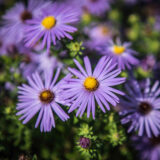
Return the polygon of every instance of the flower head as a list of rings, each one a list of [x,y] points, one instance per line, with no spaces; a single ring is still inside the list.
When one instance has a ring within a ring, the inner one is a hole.
[[[123,70],[126,68],[129,69],[131,69],[131,66],[136,65],[139,63],[138,59],[137,59],[133,56],[137,54],[137,52],[131,49],[130,50],[131,43],[128,43],[126,42],[122,44],[121,43],[118,39],[116,44],[112,41],[109,42],[108,45],[103,46],[101,47],[97,47],[100,49],[98,49],[101,53],[101,54],[105,55],[109,55],[109,56],[113,57],[113,61],[118,63],[119,68]]]
[[[44,51],[40,54],[36,54],[38,53],[34,52],[29,48],[27,48],[22,45],[20,45],[19,50],[21,54],[22,52],[22,61],[20,65],[20,68],[22,72],[24,78],[26,78],[28,76],[32,75],[35,71],[36,69],[40,74],[42,73],[53,72],[56,67],[58,67],[62,68],[62,64],[59,62],[58,61],[56,57],[52,56],[48,53],[45,52],[47,51]]]
[[[59,69],[58,69],[52,81],[52,74],[47,74],[44,79],[44,84],[38,73],[32,74],[32,76],[28,78],[29,85],[24,84],[20,87],[18,87],[19,91],[18,90],[19,96],[18,95],[19,100],[19,104],[18,102],[17,107],[18,112],[17,115],[22,115],[20,119],[21,121],[23,118],[23,123],[25,124],[39,112],[39,113],[35,126],[37,128],[40,122],[40,130],[46,132],[51,131],[52,127],[55,127],[55,122],[53,114],[53,110],[55,112],[62,121],[66,121],[69,117],[63,110],[60,106],[59,104],[65,104],[65,102],[63,98],[62,97],[62,90],[60,86],[62,82],[62,81],[56,84],[55,84],[58,78],[60,71]]]
[[[96,15],[100,15],[104,13],[110,9],[110,6],[109,1],[103,0],[83,0],[82,4],[83,2],[83,9],[87,10],[89,13]]]
[[[42,11],[40,16],[34,19],[30,20],[28,20],[28,24],[26,28],[26,34],[25,39],[26,45],[27,47],[31,47],[35,45],[41,38],[43,38],[42,43],[42,49],[47,43],[47,49],[51,49],[50,48],[52,41],[55,46],[56,43],[56,39],[60,40],[62,38],[66,37],[70,39],[72,39],[72,37],[69,33],[69,32],[72,33],[76,31],[77,29],[69,24],[77,21],[78,19],[78,13],[74,11],[74,9],[70,7],[65,7],[67,6],[58,4],[53,4],[45,10]]]
[[[137,131],[138,129],[138,135],[140,136],[147,135],[148,137],[157,136],[160,134],[160,128],[159,124],[160,122],[159,118],[160,110],[159,104],[160,106],[160,97],[159,99],[160,88],[158,88],[159,83],[157,80],[154,84],[150,89],[150,81],[149,79],[145,82],[144,87],[140,86],[137,81],[133,80],[131,80],[129,84],[125,86],[128,92],[128,97],[126,94],[125,98],[127,99],[122,99],[120,105],[122,106],[122,110],[120,113],[121,116],[123,116],[122,121],[123,124],[130,123],[130,128],[129,126],[128,132],[130,132],[134,130]]]
[[[67,79],[68,83],[68,85],[64,86],[65,91],[65,97],[68,101],[72,103],[71,108],[70,106],[69,112],[71,112],[76,109],[78,109],[76,116],[80,115],[81,117],[86,109],[87,109],[87,117],[89,117],[91,112],[94,119],[95,119],[95,99],[102,111],[105,112],[105,110],[104,105],[109,111],[110,109],[108,102],[114,106],[119,102],[119,98],[115,95],[115,93],[123,95],[123,92],[113,88],[111,87],[122,83],[125,81],[125,78],[114,78],[121,72],[120,69],[115,69],[115,68],[117,64],[115,63],[113,64],[111,59],[104,56],[100,59],[93,72],[92,71],[91,65],[89,60],[88,57],[84,57],[84,61],[86,72],[77,60],[74,60],[75,63],[79,70],[72,68],[69,68],[69,70],[73,75],[77,77],[78,78],[71,78]]]
[[[140,158],[143,160],[159,160],[160,158],[160,137],[155,137],[151,138],[143,137],[134,136],[133,138],[132,136],[133,145],[134,145],[136,150],[139,151]]]

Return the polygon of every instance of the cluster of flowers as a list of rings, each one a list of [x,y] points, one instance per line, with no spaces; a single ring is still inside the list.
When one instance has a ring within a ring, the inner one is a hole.
[[[149,151],[144,153],[145,156],[155,160],[159,158],[159,146],[154,143],[153,139],[157,139],[160,133],[160,97],[160,88],[158,88],[159,82],[156,81],[150,89],[150,82],[149,78],[143,86],[133,79],[126,84],[126,89],[128,93],[121,99],[115,94],[123,95],[125,93],[112,87],[125,82],[125,78],[116,77],[122,72],[120,71],[126,69],[130,70],[139,63],[138,59],[134,57],[139,53],[131,49],[131,43],[126,42],[122,43],[118,38],[115,44],[112,40],[112,31],[108,29],[107,24],[94,25],[91,30],[86,29],[84,32],[88,33],[90,40],[85,42],[85,46],[92,50],[94,49],[103,56],[98,62],[93,71],[91,63],[88,57],[84,57],[84,67],[74,58],[74,62],[78,69],[68,67],[68,74],[57,83],[56,82],[59,78],[61,68],[59,67],[54,75],[54,70],[58,65],[56,58],[50,55],[51,44],[56,45],[63,38],[73,39],[70,33],[77,31],[77,28],[71,25],[87,12],[91,14],[100,15],[110,9],[110,2],[105,0],[84,0],[82,2],[68,0],[63,3],[53,3],[49,1],[37,0],[29,0],[27,7],[22,3],[18,3],[3,16],[3,25],[0,32],[0,51],[4,54],[8,54],[15,51],[15,47],[27,57],[30,63],[22,63],[20,67],[23,69],[24,76],[28,81],[28,85],[24,84],[18,87],[19,101],[17,105],[18,115],[22,115],[20,119],[25,124],[39,112],[35,127],[40,124],[41,131],[48,132],[55,126],[55,120],[53,114],[53,110],[63,122],[69,120],[69,115],[62,109],[69,107],[68,114],[77,109],[76,116],[80,115],[80,118],[86,110],[88,119],[91,113],[94,120],[95,118],[97,104],[103,112],[110,109],[110,104],[115,107],[119,103],[120,113],[123,125],[129,122],[130,126],[127,132],[138,131],[138,135],[146,138],[145,136],[150,137],[142,144],[149,143],[154,145]],[[33,50],[43,53],[41,54],[34,54]],[[137,149],[144,150],[141,146]],[[37,72],[30,74],[36,69]],[[44,74],[39,74],[42,70]],[[151,151],[153,154],[149,155]],[[72,5],[67,4],[72,3]]]

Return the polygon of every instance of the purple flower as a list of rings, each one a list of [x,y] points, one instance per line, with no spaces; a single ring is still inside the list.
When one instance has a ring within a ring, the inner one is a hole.
[[[46,53],[46,51],[42,52],[44,53],[38,54],[37,54],[35,59],[34,60],[36,64],[37,62],[37,71],[40,72],[44,72],[42,73],[49,72],[53,72],[56,67],[62,68],[63,64],[62,64],[59,62],[58,62],[57,58],[51,55],[49,54],[51,53]]]
[[[97,24],[99,25],[94,26],[96,25],[86,28],[84,32],[87,34],[88,34],[88,35],[90,39],[87,41],[86,41],[84,45],[88,48],[92,50],[96,50],[97,46],[104,44],[106,44],[111,38],[113,34],[113,29],[112,29],[110,24]]]
[[[115,69],[115,68],[117,64],[116,63],[112,64],[112,59],[104,56],[100,59],[93,72],[92,71],[91,65],[89,60],[87,56],[84,59],[84,63],[86,71],[83,68],[77,60],[73,60],[80,71],[74,68],[69,68],[69,70],[76,78],[70,78],[66,81],[68,81],[68,85],[63,86],[65,95],[64,98],[73,104],[70,106],[69,113],[76,109],[78,109],[76,116],[80,115],[81,117],[86,109],[87,109],[87,117],[91,116],[90,115],[90,112],[92,112],[93,119],[95,119],[95,99],[96,101],[103,112],[107,112],[106,111],[104,107],[105,106],[107,110],[110,110],[110,106],[109,106],[108,102],[114,106],[119,102],[119,98],[114,94],[116,93],[122,95],[124,93],[120,91],[111,87],[125,82],[125,78],[114,78],[121,73],[120,69]]]
[[[125,99],[122,99],[120,105],[122,106],[122,110],[120,113],[121,116],[123,116],[121,123],[124,124],[129,123],[130,127],[129,126],[128,132],[130,132],[134,130],[137,131],[139,136],[147,135],[148,137],[152,137],[152,135],[157,136],[159,135],[160,131],[160,98],[159,96],[160,92],[160,88],[158,87],[159,83],[157,80],[151,88],[150,87],[150,81],[148,78],[144,85],[144,87],[140,86],[136,80],[130,80],[126,86],[126,89],[128,93],[129,94],[125,96]]]
[[[130,66],[135,65],[137,65],[139,63],[138,59],[137,59],[133,56],[137,54],[137,52],[131,49],[130,50],[131,43],[124,42],[126,43],[121,44],[120,39],[119,41],[118,39],[116,44],[112,41],[109,42],[108,45],[98,47],[98,49],[101,53],[101,54],[105,55],[109,55],[109,56],[113,57],[113,62],[117,62],[118,63],[118,67],[123,70],[125,70],[125,68],[129,69],[133,68]]]
[[[86,31],[88,31],[88,34],[91,40],[95,40],[98,41],[103,42],[103,43],[108,41],[112,36],[113,32],[112,34],[112,29],[110,25],[104,24],[100,24],[95,26],[91,28],[90,28]]]
[[[28,20],[28,25],[26,28],[26,35],[25,39],[26,45],[27,47],[31,47],[34,46],[42,37],[42,47],[43,49],[46,44],[49,51],[51,44],[52,41],[55,46],[56,42],[56,39],[60,40],[62,38],[66,37],[70,39],[72,39],[72,37],[68,32],[72,33],[76,31],[77,29],[69,24],[77,21],[78,19],[78,14],[79,13],[75,12],[74,8],[70,7],[66,7],[65,5],[53,4],[45,10],[44,9],[40,16],[34,19],[30,20]]]
[[[27,48],[22,45],[20,45],[19,50],[22,55],[22,61],[20,65],[20,68],[22,72],[24,78],[25,78],[35,72],[36,69],[39,73],[52,72],[53,72],[55,68],[60,67],[58,68],[62,68],[63,64],[58,61],[56,57],[52,56],[50,53],[46,53],[46,51],[43,51],[41,54],[33,52],[31,49]]]
[[[17,116],[18,115],[22,115],[20,119],[21,121],[23,118],[23,124],[25,124],[31,119],[39,112],[37,120],[35,126],[37,128],[40,122],[40,128],[42,133],[42,131],[46,132],[51,131],[52,127],[55,127],[55,123],[54,119],[53,112],[54,111],[62,121],[66,121],[69,117],[63,110],[60,106],[59,104],[66,104],[63,98],[62,93],[63,93],[61,87],[60,88],[62,81],[58,82],[60,83],[55,84],[58,78],[60,73],[60,69],[58,69],[52,81],[52,78],[53,74],[46,74],[44,80],[44,84],[38,73],[33,74],[32,76],[28,78],[29,85],[23,84],[22,86],[18,87],[19,91],[18,90],[19,96],[18,95],[19,102],[16,109],[18,110]]]
[[[133,138],[132,136],[133,145],[134,145],[136,150],[139,151],[139,154],[141,158],[141,160],[159,160],[160,158],[160,137],[155,137],[151,138],[143,137],[134,136]]]
[[[89,13],[96,15],[100,15],[104,13],[110,9],[110,5],[108,0],[84,0],[82,1],[83,7],[83,9],[87,10]]]

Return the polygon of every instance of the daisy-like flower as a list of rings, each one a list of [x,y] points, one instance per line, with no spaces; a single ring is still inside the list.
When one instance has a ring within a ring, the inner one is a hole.
[[[137,54],[137,52],[131,49],[130,50],[131,43],[128,43],[126,42],[122,44],[120,41],[121,40],[117,40],[116,44],[112,41],[110,41],[107,45],[98,47],[98,50],[104,55],[108,55],[112,57],[113,59],[113,61],[118,63],[119,68],[123,70],[127,68],[128,69],[132,69],[130,68],[134,65],[137,65],[139,63],[138,59],[137,59],[133,56]]]
[[[160,158],[160,137],[155,137],[151,138],[143,137],[133,136],[132,138],[133,144],[136,150],[139,151],[139,155],[141,159],[142,160],[159,160]]]
[[[109,0],[82,0],[83,7],[82,5],[83,9],[84,9],[88,11],[90,13],[96,15],[100,15],[104,13],[110,9],[110,7]]]
[[[107,39],[110,39],[112,35],[112,30],[110,26],[106,24],[99,24],[99,25],[92,27],[89,31],[89,33],[88,33],[91,40],[96,40],[100,42],[105,42],[109,40]]]
[[[124,100],[123,98],[121,101],[120,106],[122,106],[122,112],[121,110],[120,114],[122,117],[122,124],[130,123],[129,124],[130,128],[129,126],[128,132],[130,132],[134,130],[137,131],[139,136],[147,135],[148,137],[157,136],[160,134],[160,98],[159,96],[160,92],[160,88],[158,87],[159,83],[157,80],[154,84],[150,89],[150,81],[148,78],[147,80],[143,86],[140,86],[136,80],[131,80],[126,86],[127,92],[128,90],[128,95],[126,95]]]
[[[72,39],[72,37],[68,32],[72,33],[76,31],[77,29],[69,24],[77,21],[78,19],[78,14],[79,13],[75,12],[74,8],[68,7],[62,4],[54,4],[42,12],[41,16],[38,17],[32,20],[28,20],[28,25],[26,28],[26,39],[25,37],[26,46],[29,47],[34,46],[43,36],[42,44],[42,48],[44,48],[46,44],[49,51],[51,44],[52,41],[55,46],[56,42],[56,39],[60,40],[62,38],[66,37],[70,39]]]
[[[47,74],[44,79],[44,84],[38,73],[33,74],[32,76],[28,78],[29,85],[23,84],[22,86],[18,87],[19,91],[18,90],[19,96],[18,95],[19,100],[19,104],[18,102],[17,107],[18,112],[17,115],[22,115],[20,119],[21,121],[23,118],[23,124],[25,124],[39,112],[37,120],[35,125],[36,129],[40,123],[40,128],[42,133],[42,131],[46,132],[51,131],[52,127],[55,127],[55,122],[53,114],[53,110],[55,112],[62,121],[66,121],[69,117],[63,110],[60,106],[59,104],[65,104],[65,102],[62,97],[62,90],[60,86],[62,82],[61,80],[59,83],[55,84],[59,76],[60,70],[61,69],[58,69],[52,81],[52,74]]]
[[[69,68],[69,70],[73,75],[77,77],[78,78],[71,78],[67,79],[68,83],[67,85],[63,86],[65,95],[64,94],[65,99],[71,103],[73,104],[70,107],[69,112],[71,112],[76,109],[78,108],[78,110],[76,116],[80,115],[81,117],[86,109],[87,109],[87,117],[91,116],[90,115],[90,112],[92,112],[93,119],[95,119],[95,100],[103,112],[106,112],[105,107],[107,110],[111,110],[110,109],[109,103],[113,105],[114,107],[119,102],[119,98],[114,94],[116,93],[122,95],[124,93],[111,87],[125,82],[125,78],[116,78],[116,76],[120,74],[121,70],[115,68],[117,64],[116,63],[112,64],[112,59],[104,56],[100,59],[93,72],[92,71],[91,65],[89,60],[87,56],[84,59],[84,63],[86,71],[83,68],[77,60],[74,60],[75,63],[79,70],[72,68]]]
[[[20,68],[22,72],[24,78],[31,75],[35,72],[36,69],[40,74],[42,73],[49,72],[53,72],[55,68],[60,67],[58,68],[62,68],[63,64],[59,62],[57,58],[53,56],[52,56],[46,51],[44,51],[40,54],[33,51],[29,48],[24,47],[22,43],[21,45],[19,45],[18,49],[21,54],[22,58],[22,61],[20,65]]]
[[[18,43],[23,40],[24,36],[24,32],[26,21],[26,20],[34,18],[36,16],[38,16],[41,10],[42,9],[50,5],[51,3],[47,1],[43,0],[29,0],[27,6],[23,3],[22,2],[16,3],[14,7],[8,10],[4,16],[1,18],[3,18],[3,22],[4,26],[3,27],[6,31],[9,38],[11,40],[16,43]],[[6,34],[5,36],[7,37]]]
[[[108,43],[108,41],[110,41],[113,35],[113,27],[111,28],[110,24],[97,24],[99,25],[94,26],[96,25],[88,27],[85,29],[85,33],[89,36],[90,39],[83,44],[87,47],[85,48],[88,48],[92,50],[96,50],[96,48],[100,45]]]

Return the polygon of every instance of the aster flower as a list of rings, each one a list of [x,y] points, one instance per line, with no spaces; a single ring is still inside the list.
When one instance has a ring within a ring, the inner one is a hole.
[[[114,107],[119,102],[119,98],[114,94],[116,93],[122,95],[124,93],[111,87],[122,83],[125,81],[125,78],[114,78],[121,72],[120,69],[115,69],[115,68],[117,64],[116,63],[112,64],[112,59],[104,56],[100,59],[93,72],[92,71],[90,62],[87,56],[84,59],[84,63],[86,71],[83,68],[77,60],[74,60],[75,63],[79,70],[72,68],[69,68],[69,70],[73,75],[77,77],[78,78],[71,78],[67,79],[68,83],[68,84],[62,87],[65,89],[64,94],[65,99],[71,103],[73,104],[70,106],[69,113],[76,109],[78,109],[76,116],[80,115],[81,117],[86,109],[87,109],[87,117],[89,117],[91,112],[94,119],[95,119],[95,100],[103,112],[106,112],[105,107],[107,110],[111,110],[110,109],[109,103],[113,105]]]
[[[53,72],[56,67],[62,68],[63,64],[58,61],[57,58],[51,55],[45,51],[41,54],[37,54],[36,58],[34,60],[36,64],[37,62],[37,71],[45,73],[46,72]]]
[[[104,13],[110,9],[110,5],[108,0],[84,0],[82,1],[83,7],[83,9],[87,10],[89,13],[96,15],[100,15]]]
[[[107,45],[103,45],[97,48],[101,53],[102,54],[104,55],[108,55],[112,57],[113,58],[113,62],[117,62],[118,63],[118,67],[123,70],[126,68],[130,70],[133,65],[137,65],[139,63],[138,59],[137,59],[133,56],[137,54],[137,52],[131,49],[130,50],[131,43],[124,42],[126,43],[121,44],[120,39],[119,41],[118,39],[116,44],[112,41],[110,41]]]
[[[69,24],[74,22],[78,20],[78,13],[74,11],[74,9],[70,7],[65,7],[67,6],[60,4],[62,5],[56,4],[54,2],[54,4],[50,6],[47,10],[44,10],[40,16],[32,20],[28,20],[28,25],[26,28],[26,36],[25,40],[27,48],[28,47],[30,47],[34,45],[43,37],[42,46],[43,49],[46,44],[49,51],[51,44],[52,41],[55,46],[56,42],[56,39],[60,40],[62,38],[66,37],[70,39],[72,39],[72,37],[68,32],[72,33],[76,31],[77,29]]]
[[[95,50],[97,47],[95,47],[103,44],[106,44],[109,40],[110,42],[110,40],[113,35],[113,30],[112,28],[114,27],[111,28],[110,24],[97,24],[99,25],[94,25],[86,28],[84,32],[88,35],[90,39],[89,40],[85,42],[86,48],[87,46],[90,50],[91,49]]]
[[[27,48],[22,45],[20,45],[19,48],[19,52],[21,53],[22,57],[22,61],[20,65],[20,68],[22,72],[24,78],[25,78],[35,72],[36,69],[39,73],[52,72],[53,72],[55,68],[60,67],[58,68],[62,68],[63,64],[58,61],[56,57],[52,56],[44,50],[41,54],[34,52],[29,48]]]
[[[160,158],[160,137],[155,137],[151,138],[143,137],[134,136],[133,138],[132,136],[133,145],[134,145],[136,150],[140,152],[139,153],[141,160],[159,160]]]
[[[18,102],[17,107],[18,112],[17,115],[22,115],[20,119],[21,121],[23,118],[23,124],[25,124],[31,119],[39,112],[37,120],[35,125],[36,129],[40,123],[40,128],[42,133],[42,131],[46,132],[51,131],[52,127],[55,127],[55,122],[53,114],[53,110],[55,112],[62,121],[66,121],[69,117],[63,110],[60,106],[59,104],[65,104],[65,102],[62,97],[61,90],[59,85],[61,85],[62,81],[56,84],[55,84],[58,78],[60,71],[60,69],[58,69],[52,81],[52,74],[47,74],[44,79],[44,84],[38,73],[33,74],[32,76],[28,78],[29,85],[23,84],[22,86],[18,87],[19,91],[18,90],[19,96],[18,95],[19,100],[19,104]]]
[[[120,106],[122,106],[122,112],[121,110],[120,114],[122,117],[122,124],[130,123],[129,124],[130,128],[129,126],[128,132],[130,132],[134,130],[137,131],[139,136],[147,135],[148,137],[157,136],[160,134],[160,115],[160,98],[159,96],[160,92],[160,88],[158,87],[159,83],[157,80],[151,88],[150,85],[150,81],[151,80],[147,79],[143,86],[140,86],[137,81],[133,80],[129,81],[129,82],[126,86],[127,91],[129,95],[126,95],[124,100],[123,98],[121,101]]]
[[[34,18],[34,17],[39,15],[40,11],[46,7],[48,7],[51,3],[47,1],[43,0],[29,0],[28,2],[28,6],[25,6],[25,4],[21,2],[15,4],[15,6],[7,11],[5,15],[1,18],[3,18],[3,22],[4,26],[2,27],[6,30],[8,37],[9,35],[9,39],[16,43],[18,43],[23,40],[24,36],[24,32],[25,26],[27,20],[30,19]],[[6,34],[5,36],[7,37]]]
[[[91,40],[96,40],[101,42],[105,42],[109,40],[111,38],[112,34],[112,30],[110,25],[108,24],[99,24],[95,26],[91,27],[93,28],[88,28],[90,29],[86,31],[90,32],[88,34]]]

